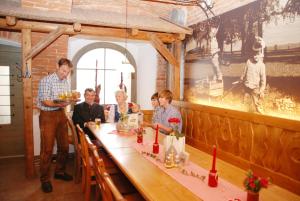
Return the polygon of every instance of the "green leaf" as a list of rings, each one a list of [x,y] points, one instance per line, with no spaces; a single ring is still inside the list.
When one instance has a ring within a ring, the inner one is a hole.
[[[177,140],[181,137],[182,137],[186,136],[182,133],[179,133],[176,129],[175,134]]]

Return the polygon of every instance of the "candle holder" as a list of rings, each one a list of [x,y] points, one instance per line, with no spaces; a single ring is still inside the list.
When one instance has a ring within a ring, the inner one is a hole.
[[[218,176],[217,171],[210,170],[208,180],[208,185],[211,187],[217,187],[218,183]]]
[[[160,126],[156,125],[155,134],[155,142],[153,144],[153,152],[154,154],[158,154],[159,153],[159,149],[158,136],[158,131],[159,127]]]
[[[211,187],[217,187],[218,183],[218,176],[216,168],[216,146],[213,146],[213,153],[212,168],[209,173],[208,181],[208,185]]]
[[[143,143],[143,128],[138,128],[137,131],[137,143]]]
[[[158,154],[159,152],[159,144],[157,143],[153,143],[153,152],[154,154]]]

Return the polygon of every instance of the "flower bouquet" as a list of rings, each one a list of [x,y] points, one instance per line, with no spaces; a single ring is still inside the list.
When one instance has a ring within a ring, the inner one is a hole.
[[[177,154],[181,155],[184,151],[185,153],[185,136],[184,134],[179,132],[178,130],[179,122],[180,124],[180,119],[178,118],[171,118],[167,121],[171,124],[174,124],[173,128],[174,128],[172,133],[169,134],[171,135],[166,136],[165,139],[164,144],[165,150],[169,150],[170,147],[174,147],[176,154]]]
[[[116,127],[118,131],[128,132],[129,129],[128,124],[128,114],[126,113],[120,113],[120,117],[118,122],[117,123]]]
[[[244,179],[244,184],[245,188],[247,191],[247,201],[258,201],[259,199],[259,192],[261,189],[262,188],[267,188],[269,184],[270,180],[269,178],[263,178],[256,175],[250,170],[247,174],[247,176],[245,180]]]
[[[168,122],[171,124],[174,124],[175,129],[174,130],[170,135],[172,135],[176,136],[177,141],[180,137],[184,137],[184,134],[179,132],[178,129],[178,124],[180,123],[180,119],[178,118],[170,118],[169,120],[168,118]]]

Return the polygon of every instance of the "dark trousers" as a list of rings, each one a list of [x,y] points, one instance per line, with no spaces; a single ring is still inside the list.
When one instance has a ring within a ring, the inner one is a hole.
[[[57,144],[57,151],[56,166],[55,173],[63,173],[65,170],[67,157],[68,157],[69,146],[68,141],[68,134],[67,119],[65,115],[64,110],[60,110],[56,111],[41,111],[40,113],[39,120],[41,137],[40,160],[40,178],[41,182],[45,182],[50,180],[50,171],[52,154],[55,140],[56,138]]]

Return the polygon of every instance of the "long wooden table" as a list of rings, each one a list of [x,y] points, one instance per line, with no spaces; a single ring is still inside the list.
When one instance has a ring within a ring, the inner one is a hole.
[[[100,128],[93,126],[89,126],[89,128],[103,145],[112,157],[115,162],[132,183],[143,196],[146,200],[153,201],[187,201],[202,200],[195,195],[190,191],[175,180],[146,159],[131,146],[136,139],[136,135],[119,135],[110,133],[115,129],[115,124],[106,123],[101,125]],[[246,173],[247,172],[221,160],[217,160],[217,167],[219,176],[233,184],[243,189],[243,183]],[[300,201],[300,196],[299,196],[272,184],[268,189],[262,189],[260,193],[260,201]],[[211,156],[203,152],[188,145],[186,145],[186,150],[190,155],[190,160],[209,171],[211,164]],[[152,138],[151,134],[146,134],[145,137]],[[160,136],[161,141],[164,136]]]

